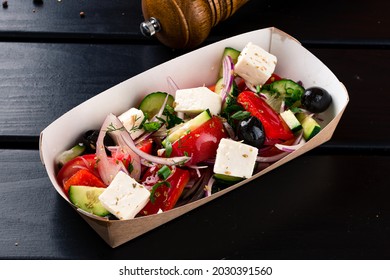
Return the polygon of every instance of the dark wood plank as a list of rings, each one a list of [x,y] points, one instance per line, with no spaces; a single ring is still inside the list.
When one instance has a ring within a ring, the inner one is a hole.
[[[126,1],[122,0],[102,1],[97,0],[85,1],[74,0],[60,1],[43,1],[43,5],[37,5],[32,1],[8,1],[8,8],[0,10],[1,14],[0,21],[0,36],[13,39],[36,38],[97,38],[101,37],[112,38],[138,37],[142,36],[139,30],[139,26],[143,19],[141,8],[141,1]],[[80,12],[84,13],[83,17],[80,16]]]
[[[229,31],[228,35],[235,34],[270,26],[274,26],[286,32],[306,44],[318,45],[346,44],[369,45],[389,45],[388,34],[388,29],[390,25],[386,11],[390,8],[390,2],[375,0],[370,2],[359,0],[353,2],[332,0],[315,2],[307,0],[286,1],[261,0],[263,1],[250,1],[234,15],[231,19],[216,27],[213,31],[212,36],[224,36]]]
[[[0,74],[2,81],[0,85],[0,117],[2,124],[0,131],[2,147],[18,146],[24,147],[33,141],[35,146],[40,131],[57,118],[67,111],[91,97],[122,81],[181,54],[158,45],[145,46],[139,45],[112,45],[108,44],[96,45],[78,44],[0,43],[0,59],[1,63]],[[325,144],[331,147],[378,147],[389,150],[390,131],[386,129],[390,120],[389,110],[390,96],[385,85],[390,68],[390,51],[379,49],[322,49],[309,49],[326,64],[347,87],[350,97],[350,102],[331,142]]]
[[[380,82],[387,80],[387,73],[390,73],[390,52],[387,50],[381,50],[353,49],[347,48],[345,49],[310,49],[313,53],[327,65],[344,84],[348,91],[350,99],[348,106],[329,145],[335,147],[363,147],[368,148],[374,151],[379,146],[381,150],[390,151],[390,131],[387,124],[389,120],[390,100],[385,85]]]
[[[298,39],[310,44],[370,44],[389,45],[388,32],[390,25],[388,19],[389,1],[375,0],[369,2],[361,0],[352,2],[332,0],[315,2],[304,0],[289,1],[253,0],[244,5],[233,17],[215,27],[212,31],[209,40],[213,41],[217,39],[265,27],[275,26],[285,31]],[[33,1],[8,1],[10,6],[6,9],[0,8],[0,37],[4,40],[31,40],[42,39],[51,40],[55,38],[96,40],[97,39],[120,40],[142,40],[143,38],[139,30],[139,25],[143,20],[141,1],[112,0],[107,1],[92,0],[88,1],[68,0],[66,1],[44,1],[43,5],[38,6],[33,4]],[[79,12],[85,12],[85,17],[81,18]]]
[[[159,46],[100,45],[70,44],[7,43],[0,43],[0,58],[1,64],[0,75],[2,79],[0,86],[0,119],[2,120],[1,135],[37,136],[41,130],[68,110],[97,94],[126,79],[174,57],[175,54],[166,48]]]
[[[388,180],[385,174],[390,163],[390,156],[326,156],[304,155],[271,172],[247,185],[115,249],[109,248],[104,242],[55,191],[46,175],[37,151],[0,150],[0,211],[2,215],[0,222],[0,259],[174,259],[353,259],[388,259],[390,255],[390,213]]]

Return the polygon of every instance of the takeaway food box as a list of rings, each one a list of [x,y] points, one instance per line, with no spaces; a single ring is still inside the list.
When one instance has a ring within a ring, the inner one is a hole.
[[[293,37],[274,27],[270,27],[246,33],[223,40],[196,50],[150,69],[119,84],[95,96],[67,112],[44,129],[40,136],[40,152],[41,160],[54,187],[57,191],[101,237],[105,241],[114,248],[190,211],[235,189],[244,185],[251,180],[255,180],[259,177],[268,172],[329,140],[332,136],[349,100],[347,90],[330,69],[306,49]],[[99,129],[109,112],[118,115],[137,105],[146,94],[157,91],[169,91],[167,77],[171,77],[183,88],[197,87],[201,85],[210,85],[216,82],[221,63],[221,55],[225,47],[231,47],[239,50],[243,49],[248,42],[258,45],[277,57],[278,61],[275,71],[278,75],[302,82],[305,87],[318,86],[325,88],[332,96],[332,104],[322,116],[324,120],[321,131],[309,141],[295,151],[249,178],[209,196],[162,213],[126,220],[111,220],[90,214],[75,207],[69,200],[56,180],[56,168],[55,159],[63,151],[67,150],[78,136],[92,128]]]

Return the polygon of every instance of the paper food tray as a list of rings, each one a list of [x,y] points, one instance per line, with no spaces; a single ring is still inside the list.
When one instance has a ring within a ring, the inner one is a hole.
[[[306,152],[322,144],[330,139],[342,115],[349,100],[347,90],[330,69],[300,44],[296,39],[276,28],[270,27],[232,37],[207,46],[194,51],[162,64],[129,79],[99,94],[74,108],[56,120],[42,131],[40,137],[40,152],[41,160],[55,189],[71,206],[77,210],[85,221],[112,247],[116,247],[149,231],[228,192],[238,188]],[[302,147],[252,177],[210,196],[163,213],[127,220],[110,220],[98,217],[76,209],[71,203],[56,180],[56,172],[55,159],[57,155],[71,146],[76,138],[89,129],[99,129],[105,118],[110,113],[118,115],[139,103],[143,96],[153,91],[169,91],[167,77],[172,77],[181,89],[214,84],[220,68],[223,49],[228,46],[241,50],[249,42],[256,44],[273,54],[279,59],[275,71],[278,75],[302,82],[305,87],[318,86],[325,88],[332,96],[333,101],[330,108],[322,115],[325,121],[320,132]]]

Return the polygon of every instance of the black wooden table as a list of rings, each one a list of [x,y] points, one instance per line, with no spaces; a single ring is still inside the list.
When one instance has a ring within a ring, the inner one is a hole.
[[[54,190],[40,161],[38,147],[39,133],[54,120],[73,107],[124,80],[186,52],[167,48],[153,39],[144,38],[139,31],[139,25],[143,20],[140,1],[128,0],[61,0],[27,1],[8,0],[8,6],[0,7],[0,210],[0,259],[386,259],[390,258],[390,191],[389,174],[390,168],[389,92],[388,85],[390,69],[390,2],[381,0],[363,1],[290,1],[252,0],[238,11],[234,16],[214,28],[204,45],[241,33],[266,27],[274,26],[293,36],[326,64],[347,87],[350,97],[350,102],[332,139],[314,150],[278,168],[253,182],[115,249],[110,248]]]

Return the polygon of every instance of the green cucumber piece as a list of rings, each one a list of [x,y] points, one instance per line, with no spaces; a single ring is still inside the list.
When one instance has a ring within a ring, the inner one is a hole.
[[[140,104],[138,109],[139,109],[145,114],[143,115],[147,115],[149,120],[151,119],[158,113],[162,106],[168,93],[164,92],[153,92],[144,97]],[[174,97],[171,95],[169,95],[168,99],[166,104],[172,107],[174,102]]]
[[[266,97],[265,102],[269,105],[275,110],[273,111],[280,112],[282,106],[283,100],[284,99],[276,96],[278,95],[265,91],[261,91]]]
[[[304,113],[298,113],[296,116],[298,120],[301,124],[303,129],[303,136],[305,140],[308,140],[312,138],[321,131],[321,127],[314,118]]]
[[[99,195],[104,192],[105,188],[101,188],[88,186],[76,185],[72,185],[69,189],[69,198],[72,203],[77,207],[87,212],[94,214],[98,216],[106,216],[110,214],[108,210],[104,208],[99,199]]]
[[[291,130],[293,133],[302,129],[302,125],[291,110],[286,110],[280,114],[283,119]]]
[[[74,146],[70,149],[63,152],[57,157],[57,163],[59,167],[61,167],[66,163],[71,160],[83,154],[86,149],[85,145],[82,143],[80,143]]]
[[[236,63],[241,52],[231,47],[226,47],[224,50],[222,58],[223,58],[227,55],[229,55],[231,58],[233,62],[233,64],[237,64]],[[221,78],[223,75],[223,69],[222,64],[219,73],[218,78]]]
[[[189,133],[200,126],[204,123],[211,119],[211,114],[209,110],[205,110],[194,118],[181,125],[178,129],[176,129],[170,134],[162,141],[162,145],[165,147],[168,142],[171,143],[175,142],[177,140],[181,137]]]
[[[217,174],[217,173],[213,175],[214,179],[219,183],[223,184],[224,185],[232,185],[239,182],[243,180],[243,178],[234,176],[232,176],[224,174]]]
[[[281,79],[270,84],[269,89],[271,93],[272,94],[276,94],[276,97],[279,98],[279,96],[283,98],[285,102],[288,107],[293,106],[299,106],[301,98],[305,91],[305,90],[302,86],[295,82],[289,79]]]

